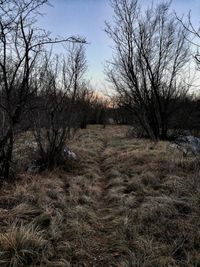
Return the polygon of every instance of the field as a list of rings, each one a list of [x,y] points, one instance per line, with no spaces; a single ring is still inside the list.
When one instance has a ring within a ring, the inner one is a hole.
[[[82,267],[155,267],[200,266],[200,188],[199,161],[191,157],[184,157],[178,152],[170,150],[167,142],[160,142],[156,143],[141,139],[131,139],[126,136],[127,127],[121,126],[108,126],[104,129],[100,126],[89,126],[88,129],[79,131],[69,145],[70,149],[77,154],[78,160],[66,163],[66,170],[56,170],[39,174],[31,174],[23,171],[15,183],[2,185],[0,196],[0,266],[6,266],[19,267],[23,266]]]

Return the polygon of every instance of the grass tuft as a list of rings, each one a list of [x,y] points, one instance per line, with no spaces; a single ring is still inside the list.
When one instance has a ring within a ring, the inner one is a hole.
[[[25,266],[31,266],[32,262],[37,262],[41,257],[47,243],[42,236],[43,233],[32,227],[24,226],[20,226],[13,225],[7,232],[0,235],[0,262],[1,266],[10,266],[14,267]]]

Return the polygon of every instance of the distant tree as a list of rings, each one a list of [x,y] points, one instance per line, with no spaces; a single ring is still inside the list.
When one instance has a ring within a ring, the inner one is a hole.
[[[170,4],[165,2],[160,4],[155,8],[152,6],[142,13],[137,0],[115,0],[111,1],[114,12],[114,24],[106,23],[106,32],[112,40],[114,44],[114,56],[107,69],[107,74],[121,100],[121,105],[133,113],[138,123],[146,134],[148,136],[155,139],[166,139],[169,127],[169,123],[174,110],[174,102],[187,92],[183,84],[183,75],[186,64],[189,60],[188,45],[186,39],[187,31],[179,25],[175,17],[169,12]]]
[[[93,91],[89,82],[83,81],[82,85],[81,85],[77,95],[76,104],[76,110],[78,113],[79,114],[77,120],[79,123],[81,129],[86,129],[88,124],[91,122],[93,110],[93,105],[95,101],[96,97],[94,91]]]
[[[121,124],[132,125],[133,121],[134,121],[133,116],[133,114],[131,110],[129,111],[126,106],[125,108],[123,105],[123,101],[121,101],[120,97],[116,96],[115,96],[111,98],[110,105],[111,116],[110,116],[116,124]]]
[[[3,121],[0,138],[0,176],[6,179],[9,178],[10,172],[10,168],[12,161],[12,155],[14,140],[14,136],[22,118],[27,110],[28,104],[37,90],[37,83],[34,82],[37,75],[37,63],[44,51],[44,45],[62,42],[77,42],[85,41],[72,37],[64,39],[54,39],[50,38],[49,34],[42,30],[37,29],[35,23],[39,8],[43,5],[47,3],[47,0],[3,0],[0,4],[0,114],[2,115]]]

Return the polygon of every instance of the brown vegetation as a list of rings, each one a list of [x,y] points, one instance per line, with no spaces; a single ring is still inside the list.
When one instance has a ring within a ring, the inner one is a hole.
[[[100,125],[79,131],[70,147],[78,156],[78,162],[68,162],[67,172],[63,170],[47,171],[40,174],[33,175],[22,172],[19,179],[13,184],[4,184],[1,189],[0,202],[0,266],[127,266],[199,266],[200,262],[199,199],[200,194],[199,165],[196,158],[185,158],[178,152],[169,151],[167,142],[154,143],[147,140],[137,139],[130,139],[125,137],[126,127],[111,126],[104,129]]]

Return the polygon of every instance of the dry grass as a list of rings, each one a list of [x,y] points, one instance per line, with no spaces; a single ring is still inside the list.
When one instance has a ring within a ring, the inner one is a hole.
[[[193,158],[184,158],[177,152],[170,151],[166,142],[155,143],[144,140],[125,138],[126,128],[114,126],[105,128],[95,126],[79,132],[70,145],[71,149],[78,155],[78,162],[69,166],[68,171],[56,170],[50,173],[46,172],[36,175],[22,173],[19,180],[14,184],[1,187],[0,206],[0,266],[64,266],[95,266],[102,267],[106,266],[125,267],[175,267],[200,266],[200,191],[199,162]]]
[[[113,225],[114,230],[110,239],[111,245],[120,256],[116,256],[119,267],[120,266],[199,266],[200,262],[197,256],[200,252],[200,233],[199,228],[200,224],[199,215],[200,210],[199,205],[200,188],[199,169],[199,162],[193,158],[183,158],[179,153],[173,154],[168,149],[168,144],[164,142],[160,142],[156,144],[151,143],[147,140],[136,140],[124,139],[123,135],[110,139],[108,147],[104,152],[105,159],[103,164],[105,169],[107,190],[107,201],[109,204],[110,215],[109,220]],[[125,259],[123,259],[123,254],[125,254]]]
[[[41,254],[45,249],[46,241],[42,238],[42,234],[38,230],[31,227],[18,227],[14,225],[6,231],[7,232],[0,235],[0,262],[1,266],[11,266],[15,267],[24,266],[30,266],[33,262],[37,262],[41,256]]]

